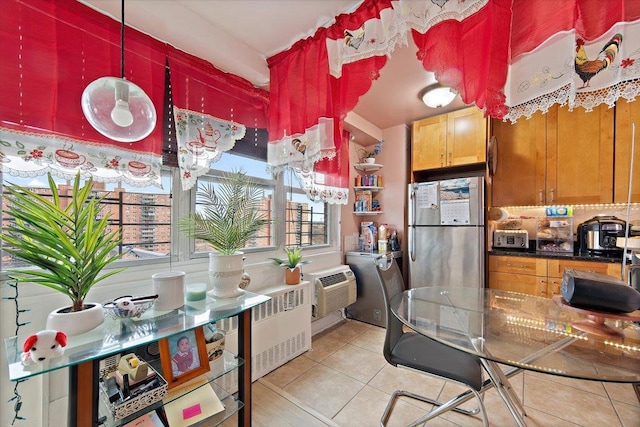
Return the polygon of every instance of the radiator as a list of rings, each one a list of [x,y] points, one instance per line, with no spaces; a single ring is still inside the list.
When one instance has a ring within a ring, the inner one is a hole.
[[[252,309],[252,381],[255,381],[268,373],[307,351],[311,348],[311,294],[309,282],[304,282],[298,285],[286,285],[260,290],[261,294],[272,296],[271,300]],[[236,316],[218,322],[217,327],[225,331],[227,336],[225,342],[226,348],[237,354],[237,334],[238,320]]]

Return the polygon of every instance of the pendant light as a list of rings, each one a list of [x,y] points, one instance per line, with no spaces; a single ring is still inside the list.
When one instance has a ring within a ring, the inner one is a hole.
[[[124,75],[125,71],[124,60],[125,56],[124,35],[125,29],[124,6],[124,0],[121,1],[121,77],[102,77],[89,84],[83,92],[81,100],[83,112],[89,123],[100,133],[110,139],[120,142],[136,142],[148,136],[156,126],[156,111],[151,100],[140,87],[125,79]]]

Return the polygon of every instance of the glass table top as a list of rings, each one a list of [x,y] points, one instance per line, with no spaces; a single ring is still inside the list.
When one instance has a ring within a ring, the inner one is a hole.
[[[560,298],[550,299],[492,289],[427,287],[411,289],[395,296],[390,303],[393,312],[402,322],[415,331],[448,345],[493,361],[516,367],[563,376],[591,380],[636,383],[640,383],[640,325],[632,320],[640,319],[638,311],[625,315],[593,315],[569,306]]]
[[[271,299],[271,297],[244,291],[243,295],[237,298],[214,300],[210,298],[199,301],[188,301],[179,309],[168,311],[158,311],[150,309],[139,318],[118,319],[114,320],[106,318],[104,323],[96,329],[81,335],[68,337],[64,356],[26,367],[21,362],[22,345],[28,334],[5,338],[5,344],[10,380],[15,381],[70,366],[124,352],[135,347],[152,342],[213,322],[239,314]]]

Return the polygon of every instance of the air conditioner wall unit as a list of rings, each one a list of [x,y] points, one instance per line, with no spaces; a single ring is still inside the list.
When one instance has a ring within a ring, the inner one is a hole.
[[[323,317],[333,312],[341,309],[355,302],[357,297],[357,288],[354,274],[347,265],[341,265],[337,267],[311,273],[307,273],[307,278],[309,278],[315,291],[315,306],[313,312],[314,317]]]

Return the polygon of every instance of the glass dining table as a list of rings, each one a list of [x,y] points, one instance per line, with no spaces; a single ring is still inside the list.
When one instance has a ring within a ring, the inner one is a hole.
[[[419,333],[444,344],[479,357],[489,377],[485,382],[484,390],[494,386],[519,426],[526,426],[524,407],[510,385],[508,379],[524,369],[565,377],[606,382],[627,383],[633,386],[640,401],[640,311],[623,314],[614,314],[588,311],[569,306],[559,295],[552,299],[492,289],[455,287],[424,287],[407,290],[395,296],[390,302],[392,313],[408,327]],[[472,398],[464,392],[460,397],[460,403]],[[507,365],[503,370],[498,364]]]

